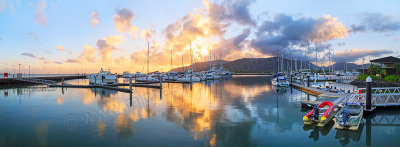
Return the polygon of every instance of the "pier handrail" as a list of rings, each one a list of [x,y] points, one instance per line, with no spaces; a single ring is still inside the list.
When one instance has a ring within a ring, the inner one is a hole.
[[[381,93],[377,94],[372,94],[372,105],[375,106],[400,106],[400,93]],[[348,103],[366,103],[366,94],[364,93],[360,94],[352,94],[347,100]]]
[[[379,87],[375,88],[372,88],[372,94],[390,93],[400,93],[400,87]],[[367,88],[358,88],[359,92],[361,89],[361,93],[365,93],[366,89]]]

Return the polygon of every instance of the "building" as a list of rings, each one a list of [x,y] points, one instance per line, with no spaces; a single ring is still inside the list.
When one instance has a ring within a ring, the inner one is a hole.
[[[391,56],[386,57],[372,60],[370,62],[373,64],[382,66],[381,67],[381,68],[386,70],[387,74],[395,74],[396,70],[394,67],[395,62],[396,63],[400,63],[400,58],[398,58]]]

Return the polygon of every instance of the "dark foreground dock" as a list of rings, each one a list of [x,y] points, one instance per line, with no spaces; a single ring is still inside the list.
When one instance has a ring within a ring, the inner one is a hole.
[[[15,84],[23,84],[27,83],[38,84],[43,84],[43,82],[36,82],[39,81],[46,81],[44,80],[56,82],[62,81],[62,79],[67,80],[77,79],[81,79],[86,78],[86,75],[77,75],[75,76],[59,76],[41,77],[37,77],[25,78],[27,77],[21,78],[1,78],[0,81],[0,85]]]

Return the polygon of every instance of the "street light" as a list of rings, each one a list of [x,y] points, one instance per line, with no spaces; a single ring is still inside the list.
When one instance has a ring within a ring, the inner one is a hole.
[[[30,65],[29,68],[29,79],[31,77],[30,72]]]

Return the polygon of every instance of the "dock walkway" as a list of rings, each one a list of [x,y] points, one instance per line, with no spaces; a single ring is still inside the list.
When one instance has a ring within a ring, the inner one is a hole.
[[[341,107],[343,105],[350,95],[351,94],[343,94],[331,92],[313,87],[307,87],[300,84],[294,83],[292,83],[291,86],[304,92],[312,95],[321,97],[338,98],[331,102],[337,107]],[[311,106],[318,105],[323,102],[321,101],[310,101],[306,100],[301,102],[301,104],[304,106]]]

